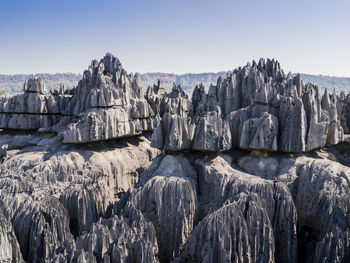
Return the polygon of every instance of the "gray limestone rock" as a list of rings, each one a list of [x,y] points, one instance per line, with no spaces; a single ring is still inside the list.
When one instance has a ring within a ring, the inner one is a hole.
[[[144,214],[145,218],[151,221],[155,228],[157,235],[159,250],[159,259],[164,262],[171,260],[179,255],[188,237],[192,231],[198,209],[198,201],[196,191],[196,173],[186,159],[168,155],[163,158],[158,167],[147,181],[135,190],[131,197],[130,204],[138,209]]]
[[[6,218],[0,211],[0,262],[9,262],[18,263],[23,262],[23,260],[19,245],[11,223]]]
[[[174,262],[270,262],[274,262],[274,249],[273,230],[266,213],[255,195],[248,196],[244,194],[237,197],[238,201],[227,204],[210,214],[197,225],[187,242],[182,255]],[[263,236],[259,233],[264,233]]]
[[[25,81],[24,86],[23,88],[24,92],[29,92],[45,94],[47,93],[47,91],[44,84],[42,79],[38,77],[33,77]]]
[[[96,223],[94,223],[89,232],[82,235],[76,242],[76,246],[78,250],[87,251],[91,258],[104,262],[142,262],[146,263],[151,262],[159,262],[157,257],[158,251],[158,247],[155,230],[152,223],[146,220],[141,212],[133,207],[129,207],[123,211],[123,213],[120,217],[116,216],[106,219],[101,219]]]
[[[259,118],[250,119],[244,122],[241,133],[240,138],[240,148],[254,150],[252,149],[260,150],[277,151],[278,129],[278,118],[268,113],[265,113]]]
[[[0,146],[0,157],[6,156],[8,148],[8,144],[4,144]]]
[[[162,100],[166,94],[165,87],[163,83],[158,80],[157,84],[152,86],[149,86],[145,94],[145,98],[151,107],[154,113],[156,114],[160,114],[161,108],[160,110]]]
[[[71,255],[72,263],[80,258],[84,262],[93,258],[88,252],[79,252],[75,247],[73,236],[78,237],[84,231],[89,231],[92,225],[102,217],[110,214],[113,204],[121,198],[127,191],[132,189],[138,180],[139,174],[151,164],[151,160],[160,152],[149,146],[149,142],[143,137],[136,139],[129,139],[129,146],[124,142],[110,142],[104,145],[96,145],[92,148],[68,146],[55,138],[47,139],[31,138],[26,135],[4,136],[0,135],[4,142],[9,142],[9,151],[0,164],[0,213],[6,215],[7,221],[12,223],[13,231],[11,235],[7,234],[6,240],[10,240],[12,244],[1,242],[0,257],[13,250],[13,260],[15,260],[16,249],[14,236],[16,236],[23,259],[32,262],[48,262],[52,259],[59,261]],[[18,150],[19,145],[10,142],[14,140],[28,143]],[[128,253],[126,248],[129,244],[125,244],[124,253]],[[42,140],[48,140],[45,144]],[[131,235],[129,240],[133,240]],[[73,255],[69,252],[73,250]]]
[[[285,76],[278,62],[274,60],[266,60],[261,59],[258,63],[254,62],[234,71],[223,78],[219,77],[216,84],[210,86],[208,92],[201,83],[195,87],[192,96],[192,109],[184,112],[191,118],[196,131],[193,138],[189,137],[186,139],[191,140],[192,149],[209,151],[226,150],[235,147],[251,150],[256,149],[261,150],[291,152],[303,152],[312,150],[329,144],[333,145],[343,140],[344,136],[343,126],[346,122],[344,117],[339,116],[339,112],[343,115],[344,102],[337,102],[337,97],[335,93],[330,97],[327,90],[321,99],[317,86],[310,84],[304,85],[299,75],[293,77],[291,73]],[[184,117],[182,102],[162,99],[162,108],[173,115],[176,114]],[[161,148],[165,145],[160,143],[157,136],[162,136],[165,131],[160,128],[155,131],[153,138],[155,146]],[[207,138],[217,138],[219,142],[209,142]],[[159,114],[161,118],[157,123],[162,123],[163,114]],[[173,150],[182,150],[183,148],[180,143],[178,148]],[[229,131],[222,127],[226,126],[228,121]],[[220,115],[214,114],[220,110]],[[186,110],[191,108],[187,105]],[[224,137],[225,143],[221,142]]]
[[[73,108],[73,114],[77,117],[77,121],[70,123],[64,132],[64,142],[69,143],[78,143],[104,140],[126,136],[130,136],[139,134],[143,131],[148,131],[153,129],[153,122],[152,118],[155,114],[152,108],[142,96],[141,88],[137,73],[135,76],[126,72],[117,58],[108,53],[100,62],[94,61],[90,65],[89,69],[84,72],[83,78],[79,83],[67,109]]]
[[[153,120],[155,113],[151,106],[143,97],[138,75],[128,74],[123,68],[119,60],[107,52],[105,57],[98,62],[94,60],[84,74],[77,87],[67,92],[63,86],[51,90],[51,94],[47,95],[42,79],[34,78],[27,80],[24,85],[24,93],[12,96],[0,96],[0,128],[8,129],[51,131],[57,132],[64,135],[64,142],[71,143],[79,143],[104,140],[127,136],[137,135],[144,131],[153,130]]]
[[[191,149],[192,139],[194,135],[194,126],[192,123],[190,118],[186,117],[182,117],[175,114],[165,113],[161,121],[158,122],[156,127],[152,135],[152,146],[169,150],[180,150]]]
[[[302,100],[298,98],[294,101],[290,98],[281,100],[279,115],[279,126],[281,131],[281,135],[279,138],[279,147],[282,151],[291,152],[302,152],[306,150],[306,139],[308,127],[307,118],[303,105]]]
[[[193,149],[203,151],[218,151],[227,150],[231,148],[231,138],[229,126],[226,120],[222,118],[221,113],[221,109],[217,106],[214,111],[209,111],[206,115],[198,117],[195,121],[196,125],[193,141]]]
[[[183,251],[177,262],[276,262],[296,262],[297,258],[296,226],[297,226],[296,211],[291,195],[286,185],[281,183],[276,185],[271,181],[248,175],[233,168],[230,164],[231,160],[228,156],[217,157],[208,161],[202,160],[196,161],[198,172],[199,191],[201,195],[199,197],[205,217],[198,223],[187,240]]]

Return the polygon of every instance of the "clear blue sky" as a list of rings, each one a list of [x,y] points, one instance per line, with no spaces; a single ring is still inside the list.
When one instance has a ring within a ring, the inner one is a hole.
[[[350,76],[350,0],[344,0],[302,0],[285,1],[270,0],[232,1],[226,0],[176,0],[172,1],[158,0],[93,0],[44,0],[0,0],[0,73],[83,72],[94,58],[99,59],[108,51],[119,57],[128,72],[171,72],[175,73],[219,71],[232,69],[254,59],[265,57],[275,58],[279,60],[286,71],[343,76]]]

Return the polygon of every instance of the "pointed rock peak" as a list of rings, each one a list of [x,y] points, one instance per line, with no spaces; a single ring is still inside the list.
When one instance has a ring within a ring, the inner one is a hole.
[[[346,97],[344,92],[342,91],[341,90],[340,96],[340,100],[343,100],[341,101],[345,100]]]
[[[298,93],[297,88],[295,85],[293,85],[291,91],[291,95],[294,100],[295,101],[296,101],[298,97]]]
[[[328,91],[327,87],[326,89],[325,87],[324,95],[322,96],[329,96]]]
[[[265,85],[263,85],[257,92],[255,95],[254,102],[256,103],[260,103],[267,104],[268,102],[267,86]]]
[[[333,91],[333,92],[331,100],[334,105],[337,101],[337,99],[336,90],[334,86]]]
[[[181,85],[176,85],[174,82],[173,85],[172,90],[169,94],[168,97],[172,98],[176,98],[180,97],[188,99],[188,96],[182,88]]]
[[[321,106],[323,110],[325,110],[329,111],[330,109],[330,100],[327,88],[326,88],[324,92],[324,94],[321,101]]]
[[[155,94],[157,95],[161,95],[165,94],[165,87],[164,83],[159,80],[161,79],[158,79],[157,84],[155,84],[153,85],[153,89],[152,89]]]
[[[219,76],[217,80],[217,86],[219,86],[223,81],[223,80],[222,76]]]
[[[256,61],[254,59],[252,62],[252,67],[256,67],[257,65]]]
[[[117,58],[110,53],[107,53],[104,57],[104,58],[99,62],[104,64],[104,73],[108,73],[107,72],[112,74],[122,69],[122,66],[118,58]]]
[[[197,84],[196,83],[194,90],[194,91],[197,90],[195,91],[200,91],[201,93],[205,92],[205,89],[203,84],[201,83]]]
[[[196,85],[192,93],[192,100],[197,101],[195,102],[200,101],[201,101],[203,96],[203,95],[207,95],[205,93],[205,89],[203,84],[201,82],[200,84],[196,84]]]
[[[299,82],[300,84],[302,80],[301,81],[301,77],[299,73],[297,74],[293,77],[293,81],[296,86]]]
[[[258,65],[260,68],[264,68],[265,66],[265,59],[264,58],[260,58]]]

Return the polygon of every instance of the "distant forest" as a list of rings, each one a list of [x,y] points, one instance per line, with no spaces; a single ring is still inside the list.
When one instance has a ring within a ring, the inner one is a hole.
[[[82,74],[66,73],[55,73],[57,74],[40,73],[35,75],[42,78],[47,88],[49,89],[60,86],[60,84],[64,84],[67,87],[71,88],[77,85],[78,81],[82,78]],[[18,93],[23,91],[23,85],[26,79],[30,78],[32,75],[26,74],[4,75],[0,74],[0,93],[10,93],[8,94]]]
[[[197,74],[191,73],[179,75],[166,73],[150,73],[140,74],[140,78],[143,89],[145,91],[149,85],[153,85],[159,79],[165,83],[167,89],[171,89],[172,84],[175,83],[180,84],[189,94],[197,83],[203,83],[205,87],[209,87],[211,83],[215,84],[218,77],[221,76],[225,76],[229,71],[225,72],[211,73],[201,73]],[[347,95],[350,90],[350,78],[303,74],[301,72],[301,76],[304,83],[310,82],[316,84],[323,91],[326,87],[331,92],[335,87],[338,94],[343,90]],[[67,87],[71,88],[77,85],[82,76],[81,74],[67,73],[63,73],[49,74],[46,73],[42,74],[34,74],[42,78],[47,88],[50,89],[54,87],[58,87],[61,83]],[[20,74],[12,75],[0,75],[0,95],[5,93],[10,94],[22,92],[24,81],[33,75]]]

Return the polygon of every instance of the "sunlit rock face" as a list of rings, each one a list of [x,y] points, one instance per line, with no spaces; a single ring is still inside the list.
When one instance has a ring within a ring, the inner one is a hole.
[[[170,129],[174,134],[169,135],[169,119],[178,119],[176,110],[172,110],[171,117],[165,115],[164,120],[159,121],[154,134],[154,145],[161,148],[168,149],[167,145],[175,137],[182,141],[192,141],[184,148],[205,151],[223,151],[235,147],[251,150],[259,150],[293,152],[304,152],[330,144],[336,144],[343,139],[344,133],[340,113],[344,107],[344,103],[338,103],[339,97],[335,94],[329,95],[327,91],[321,96],[316,86],[309,84],[303,85],[299,75],[293,77],[290,73],[286,76],[277,61],[260,59],[259,63],[253,63],[237,69],[223,78],[219,77],[216,85],[211,85],[207,93],[202,85],[196,85],[192,95],[192,107],[186,116],[186,125],[181,125]],[[183,126],[192,128],[194,133],[188,132],[186,138],[181,131]],[[178,150],[184,149],[182,144],[178,142]],[[179,110],[182,105],[178,104]]]
[[[108,54],[99,62],[94,60],[91,64],[88,70],[84,72],[82,80],[79,83],[72,97],[71,102],[73,114],[79,120],[70,124],[64,133],[64,142],[69,143],[75,143],[104,140],[108,139],[135,135],[139,134],[143,131],[148,131],[153,129],[153,122],[154,112],[143,96],[138,75],[127,74],[118,59],[110,54]]]
[[[24,94],[0,97],[0,128],[23,130],[38,130],[44,132],[52,131],[63,133],[65,143],[78,143],[111,139],[120,137],[137,135],[144,131],[149,131],[153,129],[153,120],[155,113],[143,96],[138,75],[127,74],[118,59],[109,53],[99,62],[94,59],[88,70],[84,71],[83,78],[75,89],[68,91],[61,87],[53,90],[47,95],[42,79],[34,77],[24,83]]]
[[[304,85],[299,76],[285,75],[278,62],[274,60],[261,60],[237,69],[223,78],[219,77],[216,84],[210,86],[207,92],[201,83],[195,87],[191,99],[176,83],[170,92],[166,92],[164,86],[161,82],[149,87],[143,96],[138,75],[128,74],[118,59],[108,53],[101,61],[94,60],[84,73],[76,88],[67,91],[63,86],[52,90],[48,95],[42,79],[34,77],[24,83],[24,93],[12,96],[0,96],[0,128],[23,130],[38,130],[42,132],[56,132],[62,135],[65,143],[83,143],[137,135],[145,131],[153,131],[153,145],[161,149],[172,150],[224,151],[235,147],[248,150],[259,150],[293,152],[303,152],[327,145],[333,145],[343,140],[344,130],[348,131],[347,115],[349,104],[344,94],[337,96],[334,92],[331,96],[327,91],[321,96],[316,85],[308,84]]]
[[[66,114],[66,110],[70,97],[70,96],[66,94],[46,95],[46,89],[41,78],[35,78],[28,79],[24,84],[24,93],[12,96],[8,95],[4,95],[0,96],[0,128],[6,129],[27,130],[37,130],[41,128],[48,128],[58,123]]]

